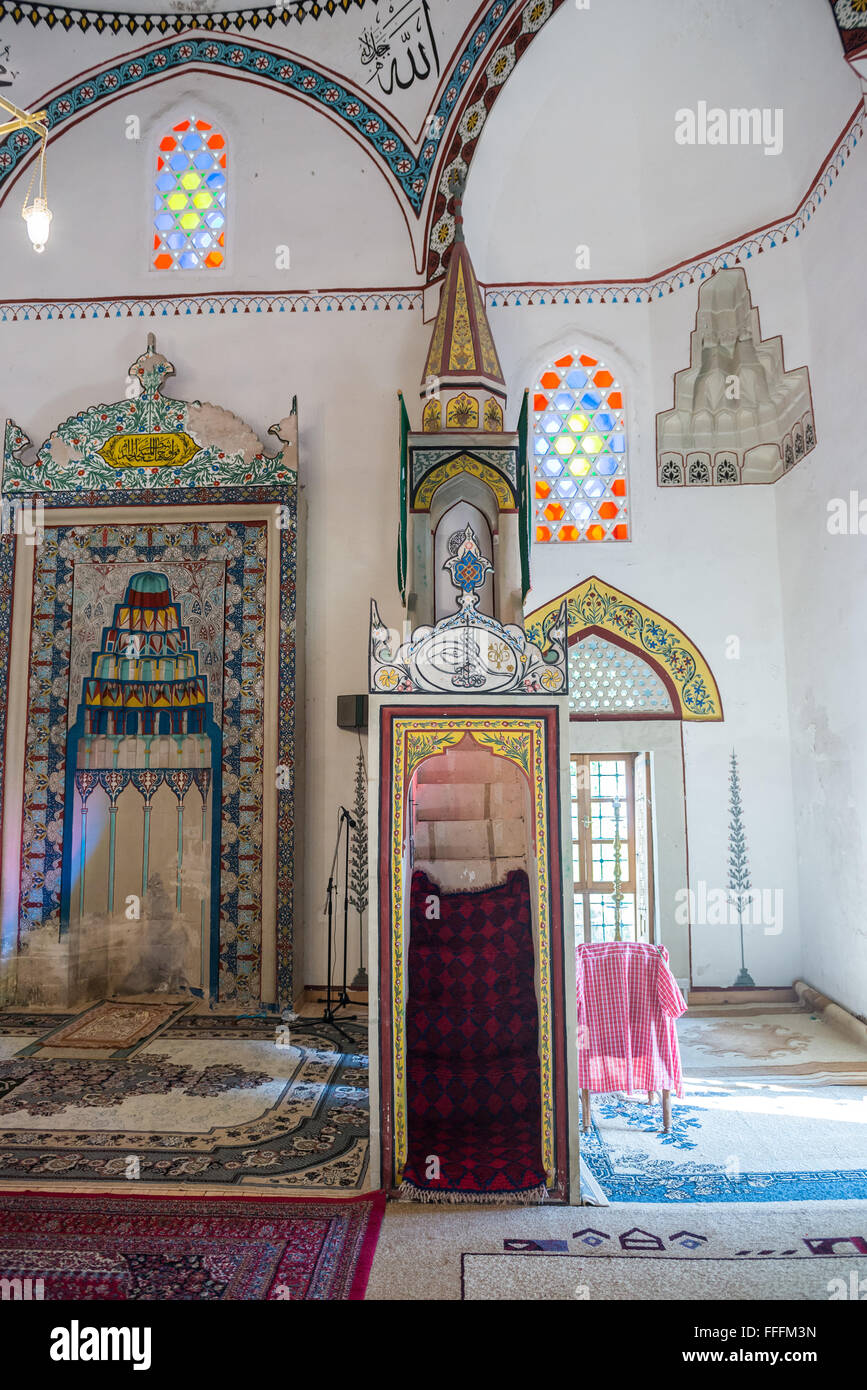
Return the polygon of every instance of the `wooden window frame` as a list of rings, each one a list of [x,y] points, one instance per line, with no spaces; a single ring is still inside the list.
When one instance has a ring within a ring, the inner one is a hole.
[[[636,858],[635,763],[639,754],[634,752],[600,753],[588,754],[574,753],[570,755],[570,769],[586,767],[586,774],[579,784],[577,800],[571,804],[578,807],[578,839],[571,842],[578,845],[578,854],[583,878],[575,878],[573,849],[573,897],[582,902],[581,922],[576,919],[576,941],[592,941],[589,906],[589,895],[594,894],[611,895],[614,891],[614,880],[595,881],[592,877],[592,808],[594,803],[608,798],[593,796],[591,788],[590,764],[601,762],[624,762],[626,771],[625,828],[622,837],[627,841],[627,852],[623,862],[624,873],[621,879],[621,893],[632,896],[634,904],[634,931],[638,940],[639,909]],[[648,785],[647,790],[648,940],[654,940],[653,892],[651,843],[652,835],[652,813]],[[595,843],[608,844],[612,841],[596,841]]]

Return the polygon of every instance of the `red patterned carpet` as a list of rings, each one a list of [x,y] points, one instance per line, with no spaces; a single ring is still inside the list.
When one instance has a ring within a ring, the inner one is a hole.
[[[513,870],[502,885],[479,891],[445,893],[421,870],[414,871],[411,892],[411,935],[408,960],[407,1053],[408,1152],[402,1190],[423,1200],[492,1201],[541,1198],[546,1190],[541,1157],[541,1089],[529,885],[525,871]],[[432,895],[439,899],[439,919],[428,921],[425,905]],[[430,1176],[432,1155],[439,1161],[439,1176]]]
[[[381,1193],[341,1200],[134,1197],[0,1192],[0,1279],[31,1280],[32,1297],[63,1300],[326,1300],[362,1300],[384,1212],[385,1196]]]

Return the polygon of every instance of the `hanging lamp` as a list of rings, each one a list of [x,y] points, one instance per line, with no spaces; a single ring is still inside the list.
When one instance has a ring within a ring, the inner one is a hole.
[[[44,123],[47,111],[29,112],[20,109],[4,98],[0,96],[0,109],[9,112],[13,119],[0,125],[0,136],[22,129],[29,129],[41,138],[41,149],[38,161],[39,182],[37,195],[31,201],[30,197],[36,175],[36,169],[32,175],[22,209],[22,216],[25,221],[30,240],[36,252],[43,253],[48,238],[53,214],[48,207],[45,163],[48,129]]]

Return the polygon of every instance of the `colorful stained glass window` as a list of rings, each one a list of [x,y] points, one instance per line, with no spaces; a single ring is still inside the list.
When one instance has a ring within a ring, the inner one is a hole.
[[[534,391],[534,441],[535,538],[537,542],[626,540],[630,537],[627,498],[626,438],[622,390],[612,374],[599,359],[574,351],[545,366]]]
[[[217,270],[224,264],[227,178],[227,146],[225,136],[209,123],[193,116],[176,124],[158,146],[154,189],[153,268],[160,270]]]

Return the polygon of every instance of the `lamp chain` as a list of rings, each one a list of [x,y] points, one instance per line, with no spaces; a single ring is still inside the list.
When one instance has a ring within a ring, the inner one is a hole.
[[[37,196],[47,199],[46,158],[47,130],[42,137],[42,146],[38,164],[34,167],[27,190],[22,208],[22,214],[27,207],[38,167],[39,173],[39,192]]]

